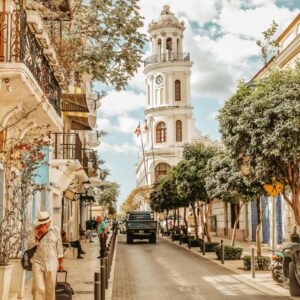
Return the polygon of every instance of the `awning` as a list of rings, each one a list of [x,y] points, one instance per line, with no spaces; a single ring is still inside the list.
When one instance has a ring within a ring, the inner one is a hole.
[[[88,118],[80,117],[70,116],[71,125],[71,129],[74,130],[92,130],[92,129],[89,123]]]
[[[84,94],[63,94],[62,97],[62,111],[67,112],[89,112],[89,111],[86,99],[86,95]]]

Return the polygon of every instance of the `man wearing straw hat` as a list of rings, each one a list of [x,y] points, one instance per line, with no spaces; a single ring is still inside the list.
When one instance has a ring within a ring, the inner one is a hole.
[[[33,278],[32,285],[32,290],[33,300],[55,300],[55,290],[57,270],[62,271],[62,265],[63,249],[60,232],[57,227],[51,226],[51,219],[49,213],[46,211],[40,211],[34,222],[35,227],[30,233],[28,238],[27,247],[31,248],[38,244],[37,249],[32,259],[31,258]]]

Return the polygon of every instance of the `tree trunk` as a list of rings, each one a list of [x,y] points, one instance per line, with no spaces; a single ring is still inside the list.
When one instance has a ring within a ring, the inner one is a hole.
[[[168,222],[169,211],[167,208],[166,213],[166,227],[167,233],[169,231]]]
[[[236,205],[235,209],[236,211],[236,218],[234,223],[233,234],[232,232],[231,246],[234,246],[235,244],[235,239],[237,226],[238,224],[241,211],[242,208],[245,202],[242,202],[241,206]]]
[[[173,230],[175,228],[176,224],[176,209],[173,209]]]
[[[262,255],[261,242],[261,231],[262,215],[260,203],[260,199],[258,199],[257,201],[256,199],[257,213],[257,219],[256,236],[257,254],[257,256],[261,256]]]
[[[188,230],[188,224],[186,216],[186,212],[187,208],[185,205],[184,210],[184,221],[186,229],[187,232]]]
[[[207,202],[205,205],[205,233],[207,238],[207,242],[211,242],[211,235],[208,221],[209,219],[211,208],[212,202],[211,202],[209,203],[208,204],[208,209],[207,206]]]
[[[191,205],[193,213],[194,221],[195,231],[195,235],[196,239],[199,239],[198,224],[196,212],[195,205],[195,203],[192,203]]]
[[[177,208],[177,225],[179,230],[180,226],[180,221],[179,220],[180,216],[179,212],[179,208]]]

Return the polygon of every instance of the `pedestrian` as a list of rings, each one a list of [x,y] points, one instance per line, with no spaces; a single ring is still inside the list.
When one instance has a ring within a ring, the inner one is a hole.
[[[81,245],[81,244],[79,240],[74,241],[70,241],[67,237],[66,232],[64,230],[61,232],[62,242],[64,247],[72,247],[78,249],[77,252],[77,259],[82,259],[84,258],[80,255],[82,254],[86,254],[85,250],[84,252]]]
[[[107,236],[108,226],[101,216],[97,217],[98,226],[97,231],[99,237],[100,243],[100,256],[96,257],[99,258],[103,258],[105,253],[107,249],[106,246]]]
[[[40,211],[34,222],[35,228],[32,229],[28,237],[27,246],[28,249],[38,245],[35,253],[31,260],[32,264],[32,290],[33,300],[55,300],[55,291],[57,271],[63,271],[62,261],[63,263],[63,248],[59,229],[51,225],[51,219],[49,213],[46,211]]]
[[[80,237],[87,237],[89,238],[89,242],[91,243],[95,242],[92,240],[93,234],[92,236],[92,231],[88,229],[88,230],[85,231],[82,227],[82,226],[83,225],[79,224],[79,231]]]

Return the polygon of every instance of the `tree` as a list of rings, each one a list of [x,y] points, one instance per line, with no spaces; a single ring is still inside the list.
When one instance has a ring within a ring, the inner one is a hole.
[[[133,76],[137,69],[142,58],[142,53],[145,37],[139,30],[143,25],[142,18],[139,13],[138,0],[124,0],[120,1],[108,0],[94,0],[86,1],[78,0],[73,10],[73,17],[71,21],[64,23],[63,37],[60,46],[60,51],[64,67],[69,74],[81,75],[85,73],[91,74],[94,80],[107,84],[111,84],[118,90],[125,87],[129,79]]]
[[[256,44],[258,45],[261,50],[261,55],[265,66],[266,64],[267,66],[268,60],[272,54],[276,53],[277,50],[279,46],[279,42],[274,38],[275,32],[276,34],[278,27],[278,25],[274,20],[271,25],[266,31],[262,32],[263,36],[263,40],[257,40]]]
[[[206,169],[206,165],[209,159],[215,155],[216,149],[212,147],[206,147],[200,143],[193,145],[185,145],[183,153],[183,160],[176,166],[176,183],[179,196],[184,202],[190,204],[193,212],[196,238],[199,238],[198,225],[196,210],[196,202],[200,210],[202,221],[209,243],[211,239],[207,221],[209,216],[210,206],[209,208],[211,202],[209,197],[205,188]],[[203,205],[199,205],[201,201]],[[204,214],[206,218],[204,219]]]
[[[256,82],[252,87],[243,85],[239,86],[237,92],[226,102],[219,115],[220,129],[223,141],[231,156],[235,158],[240,168],[244,168],[248,175],[248,177],[252,177],[263,183],[269,183],[280,182],[284,185],[283,196],[293,211],[297,225],[300,226],[300,117],[300,91],[299,87],[300,77],[300,66],[298,63],[294,69],[271,70],[267,77]]]
[[[119,184],[118,184],[114,182],[104,181],[102,185],[98,188],[96,194],[96,198],[100,206],[106,206],[108,209],[108,213],[113,216],[116,212],[115,208],[117,199],[119,195],[119,191],[120,187]]]
[[[258,201],[263,193],[262,183],[255,181],[249,181],[242,173],[237,166],[235,161],[225,152],[220,152],[209,160],[207,166],[207,174],[205,187],[210,198],[213,199],[217,198],[227,203],[232,203],[235,207],[235,218],[231,244],[234,247],[236,231],[242,207],[250,201]],[[258,217],[257,234],[257,243],[258,255],[261,255],[260,230],[262,219],[260,213]]]
[[[5,187],[3,213],[0,217],[0,266],[7,265],[11,257],[18,257],[21,250],[22,242],[27,235],[26,221],[26,213],[28,206],[33,194],[47,188],[42,184],[36,183],[37,171],[40,166],[49,163],[44,161],[45,155],[43,151],[45,147],[49,147],[50,136],[50,132],[47,132],[47,128],[40,127],[20,138],[18,130],[13,134],[14,130],[11,129],[10,137],[0,151],[0,164],[3,168]]]

